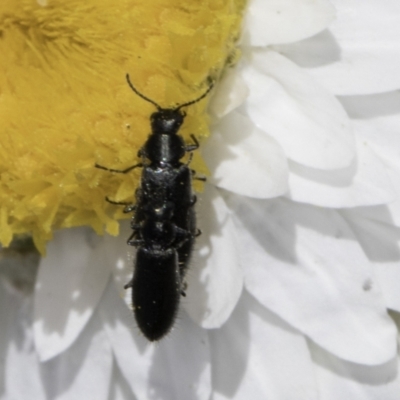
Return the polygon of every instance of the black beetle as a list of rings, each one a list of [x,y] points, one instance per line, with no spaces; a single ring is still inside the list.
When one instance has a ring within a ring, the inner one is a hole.
[[[170,331],[174,323],[178,309],[181,295],[185,296],[185,276],[193,249],[195,238],[201,233],[196,228],[194,206],[196,199],[192,189],[192,178],[194,171],[189,168],[190,158],[188,163],[182,163],[182,158],[189,152],[196,150],[199,146],[197,139],[192,135],[193,144],[187,145],[178,133],[187,113],[180,110],[201,100],[212,90],[212,83],[203,95],[196,99],[173,108],[163,108],[139,92],[132,84],[127,73],[126,78],[132,90],[139,96],[154,105],[157,109],[150,118],[152,132],[138,154],[142,161],[124,170],[110,169],[96,164],[96,167],[112,172],[125,173],[139,167],[143,168],[140,185],[135,194],[136,204],[126,204],[107,200],[112,203],[125,205],[124,212],[134,212],[131,222],[132,233],[128,240],[128,244],[137,247],[136,260],[133,278],[124,288],[132,288],[132,300],[135,318],[139,328],[146,338],[151,341],[158,341]]]

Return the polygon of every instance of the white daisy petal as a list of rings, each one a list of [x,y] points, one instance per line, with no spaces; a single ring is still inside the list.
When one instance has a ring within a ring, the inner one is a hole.
[[[243,103],[248,96],[249,90],[241,75],[236,69],[229,69],[218,83],[218,87],[210,102],[209,111],[215,118],[222,118]]]
[[[85,334],[81,335],[74,343],[68,351],[49,361],[42,365],[42,376],[46,384],[47,399],[67,400],[72,399],[89,399],[104,400],[108,399],[110,384],[112,373],[112,359],[111,346],[105,333],[101,328],[100,318],[95,314],[85,328]]]
[[[210,185],[206,185],[205,191],[199,200],[198,214],[199,212],[198,224],[201,228],[203,234],[196,240],[196,250],[187,275],[188,288],[186,299],[182,299],[185,308],[193,319],[205,328],[214,328],[219,327],[227,320],[237,303],[242,291],[243,283],[243,273],[239,261],[237,246],[233,233],[234,229],[229,209],[219,191]]]
[[[262,306],[250,295],[245,290],[238,305],[228,322],[221,329],[209,332],[213,368],[214,400],[241,399],[268,399],[275,400],[296,398],[296,400],[315,400],[319,399],[317,386],[314,377],[314,369],[305,338],[277,316]],[[226,367],[229,359],[229,368]]]
[[[399,366],[399,362],[397,357],[382,365],[372,366],[361,365],[341,360],[325,351],[315,344],[310,343],[310,347],[313,357],[315,368],[314,375],[318,381],[319,393],[319,400],[326,400],[348,399],[367,400],[398,400],[400,391],[400,376],[398,372]]]
[[[148,393],[151,395],[143,400],[150,398],[162,398],[168,400],[182,399],[186,400],[209,400],[212,391],[211,370],[210,354],[209,343],[207,333],[196,325],[191,320],[183,311],[178,317],[178,321],[170,337],[157,344],[157,347],[152,360],[152,365],[148,382],[149,388]]]
[[[384,296],[386,307],[400,312],[400,292],[399,288],[400,276],[400,252],[399,248],[400,242],[400,228],[393,225],[390,219],[390,212],[386,209],[388,222],[378,221],[368,218],[361,213],[343,210],[342,213],[350,225],[358,240],[367,255],[376,267],[375,272]]]
[[[114,283],[110,281],[98,307],[99,313],[113,350],[118,366],[132,391],[138,399],[146,399],[146,380],[149,373],[153,349],[144,338],[139,335],[138,329],[134,324],[133,314],[128,309],[117,294]]]
[[[348,167],[355,157],[355,147],[350,122],[343,108],[336,99],[305,72],[290,61],[276,52],[264,50],[253,51],[250,64],[244,69],[243,73],[250,90],[250,95],[246,102],[246,109],[253,122],[260,128],[275,138],[283,147],[288,157],[297,162],[313,168],[330,170]]]
[[[351,117],[356,128],[355,132],[360,139],[368,144],[386,167],[394,189],[400,198],[400,93],[396,92],[383,93],[385,94],[362,96],[348,96],[340,98],[342,103]],[[386,224],[400,226],[400,204],[398,199],[386,205],[386,207],[365,207],[359,208],[353,212],[364,215],[367,218],[382,222]]]
[[[123,376],[120,370],[114,362],[113,375],[111,382],[111,386],[110,391],[109,400],[129,400],[127,399],[137,400],[130,388],[126,380]]]
[[[0,281],[0,318],[1,324],[0,347],[0,381],[1,399],[29,399],[46,400],[45,392],[40,374],[40,364],[34,347],[33,338],[33,334],[31,326],[33,303],[31,298],[26,298],[21,294],[11,290]]]
[[[250,120],[236,112],[232,112],[213,127],[213,134],[207,141],[203,147],[203,156],[211,173],[210,182],[238,194],[260,198],[267,198],[279,196],[287,191],[288,173],[287,161],[281,146],[272,138],[264,132],[254,126]]]
[[[242,43],[245,45],[258,46],[266,46],[271,44],[288,43],[304,39],[313,35],[323,30],[331,23],[335,16],[335,10],[328,0],[316,0],[312,1],[302,0],[281,0],[275,1],[255,0],[251,0],[248,5],[247,11],[244,18],[244,23]]]
[[[375,281],[369,262],[348,226],[336,211],[319,209],[314,207],[292,203],[282,199],[266,201],[248,200],[237,205],[237,228],[241,238],[241,257],[245,270],[245,286],[263,304],[304,333],[321,346],[339,357],[349,361],[370,365],[382,363],[392,358],[396,353],[395,327],[386,313],[382,296],[378,285]]]
[[[400,199],[386,205],[376,206],[371,206],[359,207],[351,209],[351,214],[357,215],[357,216],[374,222],[378,224],[386,225],[390,227],[400,227]]]
[[[400,113],[400,94],[397,89],[396,91],[370,95],[350,96],[343,96],[339,97],[341,103],[344,107],[351,118],[356,122],[360,122],[371,123],[372,127],[369,131],[379,127],[384,129],[385,135],[375,135],[367,134],[387,150],[398,151],[398,149],[392,149],[391,144],[393,140],[398,140],[398,133]]]
[[[41,360],[45,361],[59,354],[65,350],[74,342],[85,326],[102,294],[109,277],[110,271],[105,250],[101,243],[103,239],[95,237],[89,228],[75,228],[56,232],[53,241],[47,246],[47,255],[40,263],[35,291],[34,304],[34,324],[35,344]]]
[[[324,32],[314,37],[293,45],[276,46],[276,49],[286,55],[301,66],[308,67],[311,74],[330,91],[339,95],[365,94],[378,93],[394,90],[400,87],[400,25],[399,21],[400,9],[400,3],[395,0],[383,0],[378,2],[361,0],[332,0],[337,10],[337,18],[329,28],[329,32]]]
[[[357,140],[357,160],[349,167],[341,170],[333,171],[324,171],[312,169],[293,162],[290,163],[290,175],[289,180],[290,192],[288,197],[295,201],[303,202],[326,207],[353,207],[363,205],[367,205],[384,204],[395,199],[396,195],[385,166],[375,154],[365,141]]]
[[[113,282],[110,282],[99,305],[99,311],[119,368],[138,400],[146,400],[150,398],[162,398],[166,400],[183,399],[187,400],[196,399],[203,400],[209,399],[211,388],[210,368],[208,342],[205,332],[194,324],[185,314],[181,313],[174,329],[170,336],[155,344],[151,344],[138,333],[138,329],[134,325],[134,317],[118,296]],[[190,359],[190,363],[182,361]],[[186,378],[182,383],[182,376]]]
[[[107,256],[110,268],[112,269],[114,281],[118,290],[120,297],[124,299],[127,306],[131,310],[132,302],[131,290],[124,289],[124,286],[132,279],[136,257],[135,248],[127,244],[127,240],[132,233],[131,222],[130,220],[120,221],[119,235],[116,237],[108,235],[105,235],[104,241],[104,245],[106,248]]]
[[[355,132],[360,139],[368,143],[386,166],[390,177],[399,197],[400,195],[400,137],[399,133],[400,129],[400,92],[391,92],[378,95],[370,96],[360,96],[342,97],[341,100],[349,114],[354,118]]]

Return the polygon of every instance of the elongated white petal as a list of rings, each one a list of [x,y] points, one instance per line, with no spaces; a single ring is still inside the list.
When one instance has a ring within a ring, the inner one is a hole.
[[[386,167],[393,186],[400,199],[400,139],[399,135],[400,127],[400,93],[396,92],[390,92],[377,95],[359,96],[347,96],[340,99],[349,114],[353,119],[353,123],[356,127],[355,131],[357,135],[363,142],[365,140]],[[386,207],[363,207],[353,211],[363,214],[366,218],[400,226],[400,208],[399,199],[386,205]]]
[[[102,294],[109,277],[110,271],[105,250],[101,238],[95,238],[90,230],[86,228],[74,228],[56,232],[53,241],[47,246],[47,255],[40,263],[35,291],[34,306],[34,325],[35,343],[40,359],[45,361],[59,354],[68,348],[80,334],[91,316]]]
[[[210,340],[213,370],[214,400],[241,399],[263,399],[278,400],[285,399],[308,400],[319,400],[317,383],[314,379],[314,369],[306,341],[303,335],[291,327],[284,321],[261,305],[250,295],[245,291],[237,307],[229,320],[220,330],[210,331]]]
[[[395,0],[370,1],[360,0],[331,0],[337,10],[337,17],[330,27],[328,31],[300,43],[286,46],[279,46],[277,50],[285,54],[301,66],[308,67],[311,74],[328,89],[334,94],[347,95],[381,93],[387,91],[394,90],[400,87],[400,20],[400,3]]]
[[[250,60],[251,64],[246,67],[243,72],[246,82],[250,89],[250,95],[246,102],[247,112],[255,124],[276,139],[281,145],[289,158],[299,163],[310,167],[329,170],[347,167],[353,161],[355,154],[354,140],[349,120],[343,108],[338,101],[303,70],[284,57],[273,51],[259,50],[253,52]]]
[[[136,399],[126,380],[122,374],[121,371],[117,366],[114,359],[113,378],[112,376],[111,385],[109,397],[109,400],[121,400]]]
[[[338,208],[368,205],[385,204],[395,199],[396,195],[386,167],[370,148],[367,142],[359,140],[357,142],[357,152],[358,156],[356,162],[351,166],[342,170],[332,171],[324,171],[308,168],[295,163],[290,163],[290,170],[291,172],[289,180],[290,192],[288,197],[295,201],[303,202],[326,207],[334,207]]]
[[[125,305],[122,299],[118,297],[114,282],[110,282],[99,305],[99,312],[112,347],[117,364],[135,396],[139,400],[146,400],[150,398],[208,400],[211,392],[210,360],[207,336],[203,330],[195,325],[185,313],[181,313],[174,329],[169,335],[160,342],[152,344],[142,337],[134,323],[134,318]],[[182,382],[182,376],[186,378]]]
[[[243,44],[254,46],[266,46],[271,44],[288,43],[297,41],[313,35],[324,29],[331,23],[335,16],[335,12],[334,8],[328,0],[317,0],[313,1],[301,0],[280,0],[276,1],[254,0],[250,0],[248,6],[244,19],[243,40]]]
[[[99,314],[102,320],[104,328],[111,344],[118,368],[120,369],[130,388],[138,399],[142,399],[146,398],[146,381],[148,377],[152,357],[153,349],[139,333],[138,329],[134,323],[133,314],[125,305],[115,289],[115,284],[110,282],[99,305]]]
[[[320,400],[354,399],[361,400],[398,400],[400,389],[399,361],[397,356],[384,364],[373,366],[361,365],[341,360],[312,343],[310,343],[310,347],[312,354],[315,367],[314,375],[318,382]]]
[[[371,147],[385,165],[387,169],[393,185],[400,197],[400,138],[399,134],[400,128],[400,93],[396,91],[377,95],[363,96],[348,96],[340,98],[342,103],[354,119],[355,132],[357,136]]]
[[[227,320],[238,301],[242,291],[243,283],[243,272],[239,262],[238,249],[234,234],[234,228],[229,209],[219,191],[210,185],[206,185],[205,192],[199,197],[198,218],[198,225],[203,232],[197,240],[190,268],[187,274],[187,280],[188,286],[186,299],[181,300],[191,317],[202,326],[206,328],[214,328],[219,327]]]
[[[209,108],[210,113],[217,118],[222,118],[242,104],[248,96],[249,90],[237,68],[227,70],[218,85],[216,91],[211,100]]]
[[[371,365],[383,363],[393,358],[396,353],[396,330],[386,311],[381,291],[375,282],[373,272],[369,262],[349,227],[336,211],[325,210],[310,206],[302,205],[281,199],[265,201],[248,200],[237,208],[237,230],[240,235],[241,257],[245,270],[245,284],[249,291],[264,305],[304,333],[321,346],[339,357],[353,362]]]
[[[127,244],[127,240],[132,233],[129,220],[120,221],[120,232],[117,237],[106,235],[104,242],[110,267],[112,269],[114,281],[120,297],[124,299],[130,311],[132,307],[132,302],[131,289],[124,289],[124,285],[131,281],[133,275],[136,257],[136,252],[135,248]]]
[[[367,209],[362,213],[350,210],[343,210],[342,213],[350,225],[358,240],[371,261],[376,267],[374,270],[383,293],[385,301],[386,307],[400,312],[400,228],[394,225],[391,219],[389,210],[386,209],[387,221],[380,220],[380,221],[368,218],[368,211]]]
[[[387,150],[392,152],[398,150],[391,147],[394,140],[399,141],[397,133],[399,125],[400,113],[400,94],[397,90],[378,94],[353,96],[343,96],[339,97],[341,103],[351,118],[357,122],[363,122],[367,128],[370,124],[371,126],[365,135],[374,140]],[[382,135],[374,134],[371,133],[378,127],[386,132]]]
[[[213,127],[213,133],[203,147],[203,156],[211,172],[210,181],[218,186],[238,194],[252,197],[263,198],[275,197],[285,193],[288,189],[288,170],[287,161],[281,146],[267,134],[256,127],[249,118],[236,112],[232,112]]]
[[[47,395],[49,399],[65,400],[76,399],[86,399],[107,400],[109,391],[112,374],[113,357],[110,344],[106,335],[102,329],[99,317],[95,314],[91,320],[87,325],[83,333],[66,352],[51,360],[42,365],[42,376],[45,382]]]
[[[32,326],[31,328],[33,304],[32,298],[26,297],[9,289],[0,281],[0,319],[1,323],[0,346],[0,387],[2,399],[28,399],[47,400],[47,398],[40,373],[40,364],[34,347]]]

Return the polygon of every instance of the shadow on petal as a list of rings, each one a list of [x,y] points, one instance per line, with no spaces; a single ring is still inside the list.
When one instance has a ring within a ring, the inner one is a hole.
[[[361,384],[377,386],[386,385],[398,379],[398,361],[397,357],[386,362],[386,363],[379,365],[371,366],[354,363],[340,359],[323,349],[313,342],[310,341],[309,344],[313,360],[318,366],[334,375],[339,376],[345,379],[357,382]]]
[[[302,68],[313,68],[331,64],[337,62],[341,59],[341,51],[340,46],[332,33],[328,30],[324,30],[324,31],[316,35],[301,41],[291,44],[272,46],[272,48],[289,58]]]

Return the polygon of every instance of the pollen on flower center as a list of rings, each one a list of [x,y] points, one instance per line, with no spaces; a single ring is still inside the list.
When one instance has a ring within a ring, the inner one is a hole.
[[[0,81],[0,134],[1,170],[0,213],[0,242],[7,247],[15,234],[32,234],[37,247],[43,252],[45,242],[51,238],[54,229],[88,224],[100,234],[104,228],[111,234],[118,234],[117,219],[125,217],[120,208],[105,201],[106,195],[116,202],[131,201],[140,175],[137,170],[127,174],[112,174],[94,167],[96,163],[115,169],[124,169],[138,162],[137,153],[150,131],[149,117],[155,108],[133,94],[124,80],[127,72],[140,91],[164,107],[183,103],[199,95],[211,80],[216,80],[235,51],[234,43],[239,33],[241,12],[244,5],[242,0],[225,0],[194,2],[190,0],[132,0],[116,5],[110,0],[32,2],[28,0],[17,2],[3,2],[0,6],[0,51],[2,55]],[[186,138],[190,132],[200,137],[208,135],[207,119],[204,112],[206,101],[189,107],[181,132]],[[206,171],[200,159],[194,156],[194,166],[201,171]]]

